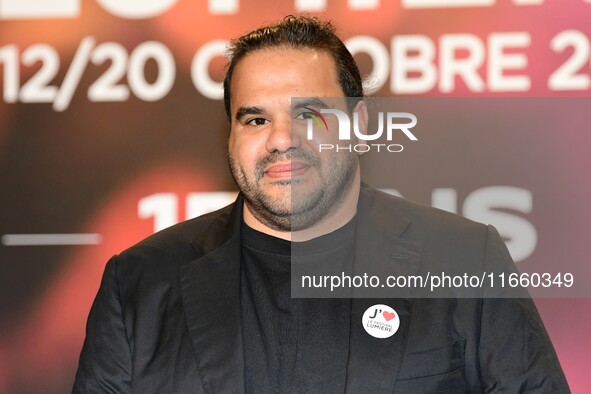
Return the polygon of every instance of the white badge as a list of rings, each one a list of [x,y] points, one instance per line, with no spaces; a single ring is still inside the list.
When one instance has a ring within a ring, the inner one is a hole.
[[[362,323],[366,332],[373,337],[378,338],[388,338],[395,334],[399,328],[400,324],[400,318],[394,309],[387,305],[381,304],[377,304],[368,308],[365,312],[362,318]]]

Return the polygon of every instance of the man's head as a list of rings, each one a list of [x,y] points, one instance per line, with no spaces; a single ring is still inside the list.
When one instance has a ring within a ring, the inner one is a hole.
[[[311,49],[323,52],[331,56],[335,66],[339,84],[345,96],[349,98],[359,98],[363,97],[362,79],[356,63],[351,54],[335,32],[335,27],[329,22],[320,20],[316,18],[290,15],[278,23],[260,28],[231,41],[228,53],[230,59],[226,76],[223,83],[224,89],[224,103],[227,116],[231,122],[231,103],[232,77],[235,67],[246,55],[260,50],[276,48]],[[355,106],[357,99],[348,103],[350,111]]]
[[[337,144],[336,119],[327,119],[328,129],[315,133],[312,140],[307,139],[302,126],[314,111],[319,111],[322,106],[331,107],[338,106],[342,111],[352,110],[347,94],[355,94],[358,102],[361,95],[361,83],[358,70],[350,54],[335,34],[332,26],[312,18],[288,17],[280,23],[248,34],[234,41],[234,53],[225,83],[226,107],[231,125],[231,131],[228,146],[229,163],[234,177],[245,198],[245,221],[249,224],[262,224],[259,229],[271,229],[274,233],[302,230],[341,217],[352,217],[357,196],[355,185],[359,180],[358,158],[356,154],[343,152],[319,153],[318,146],[323,143]],[[292,106],[293,97],[310,97],[312,101],[305,107]],[[346,214],[342,213],[344,205],[348,206]],[[339,53],[336,61],[334,51]],[[352,68],[353,72],[342,70]]]

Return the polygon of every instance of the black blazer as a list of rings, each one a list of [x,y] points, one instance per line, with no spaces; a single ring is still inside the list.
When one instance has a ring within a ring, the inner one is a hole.
[[[74,386],[73,393],[244,393],[244,364],[240,322],[240,232],[243,201],[240,196],[235,203],[219,211],[181,223],[152,236],[111,259],[106,266],[101,286],[89,315],[86,337]],[[553,348],[533,303],[529,298],[402,298],[384,299],[354,298],[352,302],[349,357],[347,371],[346,391],[350,393],[388,392],[405,393],[472,393],[504,392],[567,393],[569,389]],[[502,240],[494,229],[439,210],[422,206],[364,187],[361,193],[358,214],[356,259],[371,267],[372,262],[391,260],[395,271],[401,274],[424,273],[433,268],[459,272],[466,267],[513,269],[512,261]],[[361,324],[361,317],[367,308],[378,303],[388,304],[397,311],[401,322],[398,332],[388,339],[376,339],[367,334]],[[371,257],[358,254],[371,249]]]

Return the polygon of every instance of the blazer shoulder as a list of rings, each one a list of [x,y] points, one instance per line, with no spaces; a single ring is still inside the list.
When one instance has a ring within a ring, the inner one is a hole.
[[[417,227],[427,229],[439,233],[442,231],[451,232],[486,234],[488,230],[486,224],[480,223],[451,212],[425,205],[383,192],[378,190],[374,190],[376,201],[393,207],[397,214],[404,216],[410,221],[412,226],[416,229]]]
[[[465,263],[469,264],[485,265],[486,255],[493,255],[499,250],[505,262],[509,260],[505,244],[493,226],[483,224],[443,210],[423,205],[381,192],[376,190],[372,210],[379,212],[379,216],[374,213],[373,217],[380,221],[382,227],[395,226],[397,221],[402,221],[406,223],[401,234],[403,238],[418,241],[423,245],[423,258],[439,262],[445,266],[460,266]]]
[[[233,209],[236,202],[216,211],[191,219],[176,224],[153,234],[121,252],[118,256],[117,261],[138,260],[168,260],[185,261],[189,258],[195,258],[204,253],[200,245],[208,239],[210,244],[215,241],[222,242],[222,238],[226,235]]]

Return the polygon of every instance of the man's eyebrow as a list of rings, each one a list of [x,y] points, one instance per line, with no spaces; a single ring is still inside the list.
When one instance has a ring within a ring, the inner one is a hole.
[[[240,121],[244,116],[249,115],[258,115],[264,113],[264,112],[263,108],[259,107],[240,107],[236,113],[235,120]]]
[[[293,101],[292,110],[302,109],[302,108],[306,109],[308,107],[322,108],[326,109],[333,108],[324,101],[317,97],[313,97],[315,98],[298,99]]]

